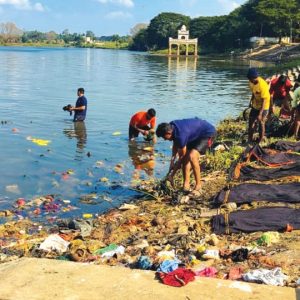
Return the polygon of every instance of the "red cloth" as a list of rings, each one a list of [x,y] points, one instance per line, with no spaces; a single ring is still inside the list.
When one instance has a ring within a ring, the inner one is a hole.
[[[292,84],[288,78],[285,83],[286,84],[280,85],[279,77],[277,78],[276,78],[271,81],[270,92],[274,99],[281,99],[285,98],[292,87]]]
[[[282,107],[280,110],[280,115],[279,113],[280,118],[287,119],[291,118],[292,113],[290,113],[292,112],[286,109],[287,108]]]
[[[191,270],[190,269],[178,268],[176,270],[166,274],[167,273],[159,272],[157,273],[162,282],[167,285],[176,287],[180,287],[186,285],[188,282],[193,281],[194,281],[195,277],[195,273]]]
[[[242,277],[243,272],[244,274],[244,269],[241,267],[233,267],[229,270],[228,279],[230,280],[234,280],[241,279]]]
[[[196,276],[207,277],[215,277],[216,273],[218,272],[216,268],[212,267],[207,267],[199,271],[197,271],[195,272]]]

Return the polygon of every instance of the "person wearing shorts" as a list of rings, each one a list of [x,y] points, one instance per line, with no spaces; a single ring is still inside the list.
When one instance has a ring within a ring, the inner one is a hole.
[[[249,81],[249,85],[252,95],[250,102],[251,109],[249,117],[248,140],[250,143],[253,142],[253,138],[255,126],[258,121],[259,127],[259,137],[258,144],[262,141],[265,135],[265,123],[267,119],[270,107],[270,101],[271,95],[270,97],[269,87],[266,81],[262,78],[258,76],[258,71],[254,68],[250,68],[247,73],[247,77]]]
[[[175,120],[169,123],[163,123],[159,124],[156,131],[156,135],[163,138],[165,140],[169,140],[173,142],[172,151],[172,155],[169,169],[168,178],[171,183],[173,183],[173,178],[178,170],[182,168],[184,181],[183,186],[183,191],[190,191],[190,171],[192,167],[195,180],[195,185],[192,192],[195,196],[199,196],[201,192],[201,185],[200,162],[199,164],[200,155],[204,155],[209,148],[211,147],[213,139],[216,134],[216,128],[207,121],[197,118],[192,118],[190,119]]]

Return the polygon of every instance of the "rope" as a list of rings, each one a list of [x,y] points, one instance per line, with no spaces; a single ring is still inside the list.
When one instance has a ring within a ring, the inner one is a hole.
[[[225,227],[225,232],[226,234],[230,234],[229,221],[229,215],[228,213],[224,213],[224,218],[226,229]]]

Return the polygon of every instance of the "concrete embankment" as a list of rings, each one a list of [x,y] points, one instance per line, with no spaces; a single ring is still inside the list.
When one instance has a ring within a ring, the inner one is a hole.
[[[245,300],[249,299],[254,300],[266,299],[279,300],[300,300],[300,290],[286,287],[275,287],[248,283],[236,281],[230,281],[208,278],[198,278],[186,286],[179,288],[166,286],[154,279],[155,273],[151,271],[132,270],[125,268],[93,265],[55,260],[27,258],[24,258],[0,265],[1,278],[0,285],[0,300],[41,300],[64,299],[68,300],[97,299],[174,299],[228,300],[232,299],[239,300]]]

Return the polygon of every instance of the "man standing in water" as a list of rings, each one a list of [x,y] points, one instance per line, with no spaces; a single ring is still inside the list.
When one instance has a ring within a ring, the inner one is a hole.
[[[250,102],[251,109],[249,117],[248,142],[253,142],[254,129],[257,122],[259,126],[259,138],[258,142],[260,143],[263,139],[265,135],[265,124],[269,112],[270,104],[270,96],[269,87],[266,81],[262,78],[258,76],[258,71],[254,68],[250,68],[248,71],[247,76],[249,83],[250,88],[252,95]]]
[[[129,125],[129,140],[133,141],[139,134],[140,133],[148,140],[153,140],[154,136],[154,130],[156,122],[156,111],[152,108],[147,111],[141,111],[134,114],[131,118]]]
[[[168,178],[172,184],[173,178],[177,171],[182,167],[184,181],[183,188],[184,191],[190,191],[190,170],[193,169],[195,184],[192,195],[197,197],[201,195],[201,187],[200,164],[199,162],[200,154],[205,154],[206,150],[211,147],[213,139],[216,133],[215,127],[206,121],[198,118],[193,118],[189,119],[175,120],[169,123],[163,123],[159,124],[156,133],[157,136],[167,140],[173,141],[172,156],[169,169]]]
[[[73,105],[70,109],[70,111],[74,111],[74,118],[73,120],[74,122],[79,121],[84,121],[86,117],[87,107],[87,100],[85,96],[84,95],[84,89],[82,88],[78,88],[77,93],[78,97],[75,107]]]

